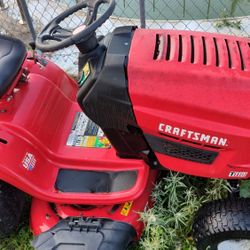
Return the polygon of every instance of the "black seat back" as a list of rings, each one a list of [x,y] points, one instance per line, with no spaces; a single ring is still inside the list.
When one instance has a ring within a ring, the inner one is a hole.
[[[0,35],[0,98],[4,95],[13,82],[22,65],[26,55],[26,50],[24,45],[20,40],[12,38],[2,35]]]

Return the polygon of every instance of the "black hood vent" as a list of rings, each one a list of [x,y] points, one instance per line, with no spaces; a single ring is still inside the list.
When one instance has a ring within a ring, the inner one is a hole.
[[[248,70],[249,66],[247,55],[250,49],[250,44],[247,39],[240,39],[232,36],[211,34],[206,35],[198,32],[185,32],[181,33],[173,32],[168,34],[156,34],[156,40],[153,58],[154,60],[158,60],[170,62],[175,62],[196,64],[231,69],[238,69],[244,71]]]

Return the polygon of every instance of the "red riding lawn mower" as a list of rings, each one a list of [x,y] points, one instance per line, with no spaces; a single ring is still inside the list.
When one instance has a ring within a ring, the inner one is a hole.
[[[134,240],[140,239],[144,225],[139,219],[139,213],[152,206],[150,195],[161,170],[168,169],[202,177],[229,179],[234,185],[237,194],[238,180],[250,178],[250,74],[250,39],[222,35],[181,31],[139,29],[135,27],[121,27],[104,37],[97,37],[95,32],[111,15],[115,7],[115,0],[89,0],[74,6],[53,19],[38,36],[35,47],[45,52],[52,52],[75,44],[80,52],[81,79],[77,83],[58,67],[34,51],[27,52],[21,41],[0,35],[0,145],[1,149],[0,170],[0,238],[7,236],[17,227],[25,199],[24,192],[33,197],[32,201],[30,226],[35,238],[32,244],[37,249],[79,249],[96,250],[126,249]],[[235,198],[224,201],[216,201],[201,208],[194,223],[194,238],[199,249],[250,249],[250,203],[248,199]],[[84,8],[88,8],[86,20],[82,26],[73,31],[62,28],[60,24],[64,19]],[[106,5],[105,11],[97,16],[100,5]]]

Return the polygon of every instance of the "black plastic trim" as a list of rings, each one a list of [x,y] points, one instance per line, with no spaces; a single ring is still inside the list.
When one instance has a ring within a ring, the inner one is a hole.
[[[60,169],[57,178],[55,186],[56,189],[62,192],[89,193],[109,193],[128,190],[132,188],[135,184],[137,179],[137,171],[126,171],[108,172],[88,171],[76,170],[64,169]]]
[[[92,120],[101,127],[105,134],[109,139],[111,143],[116,150],[118,155],[122,157],[141,158],[141,152],[144,150],[149,149],[142,132],[138,127],[129,95],[127,77],[127,67],[128,57],[135,27],[128,26],[130,27],[121,27],[116,29],[110,34],[105,57],[101,66],[99,61],[98,67],[93,67],[94,77],[90,77],[78,92],[78,102],[84,111],[90,118]]]
[[[165,139],[147,134],[145,136],[149,144],[153,150],[159,153],[167,155],[173,157],[185,160],[206,164],[212,164],[218,155],[218,152],[206,150],[186,145],[182,143],[173,142]]]

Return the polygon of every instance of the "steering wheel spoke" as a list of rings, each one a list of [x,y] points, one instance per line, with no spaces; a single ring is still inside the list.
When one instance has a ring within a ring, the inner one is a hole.
[[[62,26],[57,25],[57,26],[53,31],[52,29],[51,36],[52,37],[56,38],[55,39],[55,40],[59,41],[63,41],[61,40],[68,38],[72,36],[72,31],[68,29],[64,28],[60,27]]]

